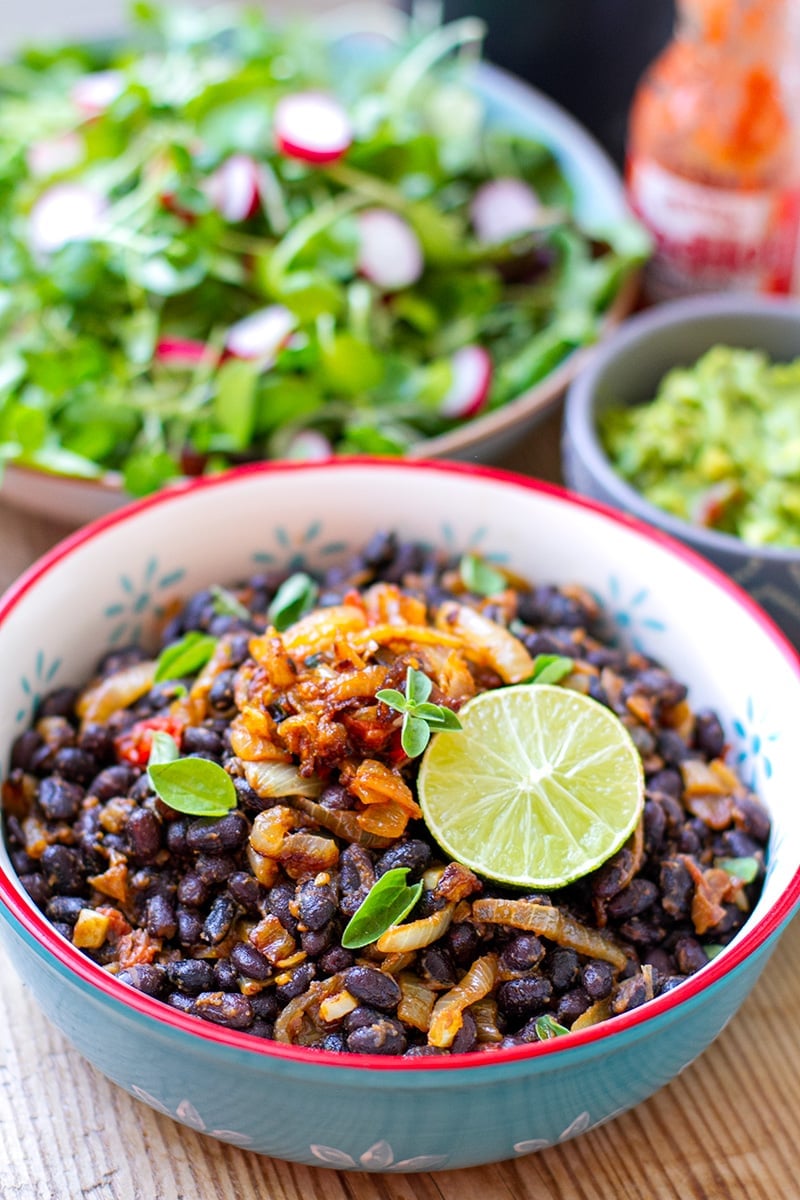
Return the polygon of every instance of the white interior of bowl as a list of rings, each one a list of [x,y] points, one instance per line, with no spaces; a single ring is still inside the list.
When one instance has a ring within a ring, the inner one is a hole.
[[[5,770],[10,743],[27,725],[38,697],[50,688],[85,681],[101,653],[139,637],[152,639],[160,612],[173,601],[213,581],[228,585],[266,567],[326,566],[345,559],[379,529],[395,529],[401,535],[460,552],[471,550],[510,566],[533,582],[581,582],[598,596],[626,640],[661,661],[679,679],[690,685],[690,703],[717,709],[732,746],[732,759],[768,804],[774,823],[768,878],[754,917],[767,917],[792,885],[797,890],[800,861],[800,807],[797,803],[797,715],[800,710],[800,668],[791,650],[767,619],[734,587],[693,555],[604,512],[545,487],[491,472],[470,473],[452,466],[403,462],[341,463],[247,470],[153,499],[74,535],[8,593],[0,606],[0,660],[4,665],[0,697],[0,746]]]

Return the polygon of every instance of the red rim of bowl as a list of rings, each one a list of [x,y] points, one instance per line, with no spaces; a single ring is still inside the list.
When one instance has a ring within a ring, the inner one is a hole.
[[[362,1071],[435,1071],[500,1066],[595,1044],[643,1024],[697,996],[729,974],[769,939],[800,902],[800,868],[767,913],[743,932],[729,952],[714,959],[678,987],[635,1009],[562,1038],[489,1052],[481,1051],[430,1058],[413,1058],[345,1055],[272,1042],[185,1015],[119,981],[60,936],[5,871],[0,870],[0,900],[34,941],[83,982],[97,988],[105,996],[162,1025],[229,1048],[302,1064]],[[241,467],[217,476],[188,481],[134,503],[98,519],[59,542],[18,578],[0,599],[0,625],[33,585],[78,547],[136,517],[141,511],[179,501],[190,492],[217,488],[242,477],[297,472],[329,472],[352,467],[467,475],[550,496],[564,503],[589,510],[627,528],[687,562],[716,586],[729,593],[783,653],[800,680],[800,656],[772,621],[742,589],[695,552],[669,536],[603,504],[574,494],[564,488],[500,469],[451,462],[352,457],[317,463],[269,463]]]

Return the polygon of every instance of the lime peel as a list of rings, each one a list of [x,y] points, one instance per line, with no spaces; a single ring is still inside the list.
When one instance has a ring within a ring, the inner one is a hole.
[[[583,693],[550,684],[532,686],[523,684],[480,693],[459,710],[463,731],[459,738],[434,737],[423,758],[418,779],[419,803],[431,834],[449,855],[482,876],[515,887],[560,888],[596,870],[624,844],[640,818],[644,801],[643,762],[627,729],[612,710]]]

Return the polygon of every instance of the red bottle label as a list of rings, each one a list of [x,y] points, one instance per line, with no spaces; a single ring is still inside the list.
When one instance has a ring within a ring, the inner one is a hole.
[[[645,287],[650,299],[656,301],[696,292],[731,290],[780,294],[794,291],[800,221],[800,189],[747,191],[712,187],[677,176],[653,160],[632,155],[627,163],[627,181],[630,206],[654,238],[654,253],[645,273]]]

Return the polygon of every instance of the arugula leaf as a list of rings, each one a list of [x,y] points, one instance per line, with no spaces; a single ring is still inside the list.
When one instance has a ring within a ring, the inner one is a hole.
[[[197,631],[191,631],[178,641],[166,647],[161,653],[156,663],[154,683],[166,682],[194,675],[205,666],[210,659],[217,644],[217,639]]]
[[[350,920],[342,935],[341,944],[345,949],[358,949],[375,941],[391,927],[400,923],[414,907],[422,894],[423,887],[422,880],[411,886],[406,883],[409,868],[403,867],[390,869],[374,884]]]

